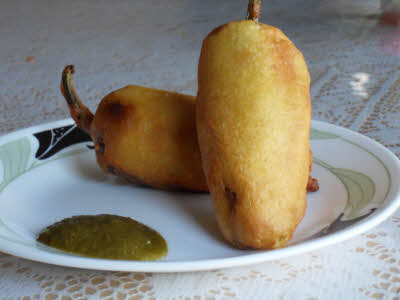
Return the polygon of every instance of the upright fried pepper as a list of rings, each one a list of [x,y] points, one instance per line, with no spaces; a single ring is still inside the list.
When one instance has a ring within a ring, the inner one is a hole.
[[[242,248],[277,248],[286,245],[304,215],[306,207],[306,190],[311,162],[309,138],[311,115],[311,106],[309,93],[310,79],[307,67],[302,54],[279,29],[257,22],[260,4],[258,0],[250,0],[249,20],[228,23],[213,30],[203,42],[198,68],[198,90],[196,106],[197,128],[202,161],[219,226],[225,238],[235,246]]]

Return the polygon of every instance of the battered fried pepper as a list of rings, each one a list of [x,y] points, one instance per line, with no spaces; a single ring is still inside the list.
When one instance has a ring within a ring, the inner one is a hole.
[[[74,71],[74,66],[66,66],[62,74],[61,90],[70,108],[71,115],[78,126],[89,134],[94,142],[98,164],[104,170],[124,178],[130,181],[162,189],[181,189],[195,191],[207,191],[208,189],[202,168],[195,126],[195,98],[191,96],[133,85],[128,86],[110,93],[101,102],[94,116],[79,98],[74,88],[72,75]]]
[[[218,224],[224,237],[235,247],[244,248],[267,249],[283,247],[287,244],[304,215],[306,207],[306,190],[311,164],[309,139],[311,116],[311,106],[309,93],[310,79],[307,67],[302,54],[279,29],[253,20],[245,20],[225,24],[213,30],[203,42],[198,69],[198,90],[196,106],[196,122],[203,167],[209,187]],[[259,0],[250,0],[250,9],[260,9]],[[250,11],[248,15],[252,19],[258,17],[259,11]]]

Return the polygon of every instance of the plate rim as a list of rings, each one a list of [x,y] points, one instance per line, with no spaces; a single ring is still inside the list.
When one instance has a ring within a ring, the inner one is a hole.
[[[311,127],[343,132],[349,135],[354,135],[368,143],[372,144],[374,149],[368,149],[377,156],[375,148],[380,150],[379,155],[394,164],[390,169],[391,188],[388,196],[392,197],[386,206],[378,209],[370,215],[346,228],[315,239],[305,241],[279,249],[269,250],[263,250],[259,253],[252,253],[231,257],[207,259],[200,259],[188,261],[137,261],[102,259],[79,256],[60,252],[52,253],[38,249],[0,239],[0,251],[15,256],[33,261],[62,266],[87,269],[111,271],[122,271],[168,273],[202,271],[244,266],[276,260],[302,254],[342,242],[367,231],[380,224],[392,215],[400,206],[400,186],[395,184],[394,178],[400,178],[400,161],[395,154],[378,142],[362,134],[343,127],[321,121],[312,120]],[[0,136],[0,144],[12,139],[59,126],[71,125],[74,121],[70,118],[46,123],[6,133]],[[397,171],[396,174],[391,173],[393,169]]]

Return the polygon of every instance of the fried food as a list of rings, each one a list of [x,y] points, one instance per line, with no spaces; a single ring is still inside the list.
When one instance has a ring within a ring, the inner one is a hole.
[[[311,162],[309,139],[311,116],[311,106],[309,93],[310,79],[307,67],[302,54],[279,29],[251,20],[228,23],[213,30],[203,42],[198,68],[198,88],[196,114],[197,131],[203,167],[213,202],[215,215],[223,235],[234,246],[242,248],[268,249],[282,247],[287,243],[304,215],[306,207],[306,190]]]
[[[317,179],[312,177],[313,176],[309,175],[307,184],[307,192],[315,192],[319,190],[319,184]],[[311,150],[310,150],[309,155],[310,153],[310,155],[309,174],[311,174],[313,162],[313,154]]]
[[[109,94],[103,98],[94,116],[80,100],[75,91],[72,80],[73,66],[68,66],[63,70],[61,90],[70,108],[71,115],[78,126],[89,134],[94,142],[98,164],[104,170],[124,178],[129,181],[142,184],[161,189],[181,189],[195,191],[208,191],[204,174],[202,170],[195,125],[195,97],[176,93],[133,85],[126,86]]]

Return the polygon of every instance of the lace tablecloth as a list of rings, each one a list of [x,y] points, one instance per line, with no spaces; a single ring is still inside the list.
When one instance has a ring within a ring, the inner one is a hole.
[[[146,1],[41,1],[1,1],[0,10],[0,133],[4,134],[14,130],[67,117],[69,112],[59,91],[60,73],[65,64],[73,64],[77,67],[76,81],[78,90],[91,109],[95,108],[102,97],[112,90],[130,83],[195,94],[197,63],[202,40],[210,30],[222,23],[243,18],[247,4],[243,1],[150,0]],[[253,266],[205,272],[174,274],[121,273],[67,268],[33,262],[0,253],[0,299],[261,299],[400,299],[400,210],[377,228],[349,241],[306,254]],[[261,21],[281,28],[303,53],[308,63],[312,79],[313,118],[346,127],[364,134],[381,143],[400,157],[400,27],[379,26],[379,1],[344,1],[269,0],[263,3]]]

